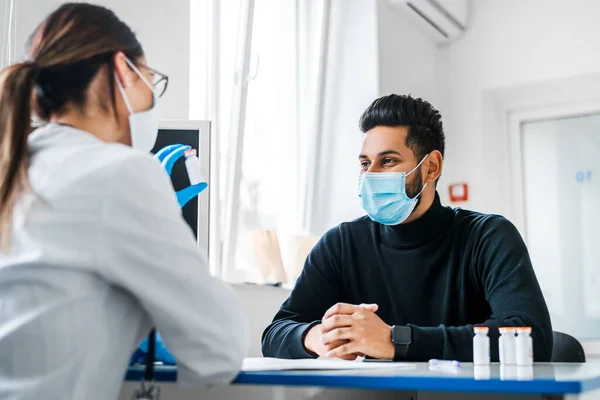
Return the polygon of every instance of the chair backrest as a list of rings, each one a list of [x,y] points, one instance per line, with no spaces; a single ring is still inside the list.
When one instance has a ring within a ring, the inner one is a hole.
[[[584,350],[581,344],[576,338],[564,333],[555,331],[553,334],[554,344],[551,362],[559,362],[582,363],[586,361]]]

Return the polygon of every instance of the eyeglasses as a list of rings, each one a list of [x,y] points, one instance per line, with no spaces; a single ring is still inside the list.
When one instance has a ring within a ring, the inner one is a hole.
[[[157,97],[162,97],[166,91],[168,84],[169,80],[168,76],[143,64],[137,64],[137,66],[145,69],[150,72],[153,78],[153,84],[154,92]]]

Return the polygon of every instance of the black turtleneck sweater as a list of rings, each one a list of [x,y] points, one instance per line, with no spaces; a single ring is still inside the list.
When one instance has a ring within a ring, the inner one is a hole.
[[[320,321],[327,309],[339,302],[355,304],[374,303],[379,305],[377,315],[389,325],[409,325],[412,329],[412,342],[405,360],[453,359],[472,362],[473,325],[487,325],[490,329],[491,356],[493,361],[498,361],[498,326],[532,326],[535,361],[550,361],[553,339],[550,318],[525,245],[516,228],[504,217],[442,207],[437,194],[434,203],[424,216],[413,222],[396,226],[385,226],[364,217],[349,223],[344,223],[326,233],[308,256],[303,270],[292,292],[262,336],[263,356],[283,358],[314,358],[303,346],[303,336],[308,329]]]

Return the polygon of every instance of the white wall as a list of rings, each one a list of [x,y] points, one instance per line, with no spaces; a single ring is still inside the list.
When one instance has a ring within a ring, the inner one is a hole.
[[[169,87],[161,103],[162,119],[187,119],[189,111],[190,39],[190,0],[107,0],[95,1],[90,2],[110,8],[134,30],[144,47],[150,66],[170,76]],[[25,43],[38,24],[42,22],[46,16],[65,1],[59,0],[17,0],[16,42],[17,60],[25,58]],[[5,19],[5,11],[4,2],[0,2],[0,21],[3,26]]]
[[[403,16],[397,8],[390,5],[388,0],[377,0],[377,35],[379,70],[379,95],[384,95],[392,93],[399,94],[410,94],[414,97],[420,97],[429,101],[435,106],[440,97],[437,79],[438,47],[430,38],[425,35],[410,21],[405,21]]]
[[[261,343],[261,339],[263,331],[272,320],[282,303],[286,300],[290,293],[288,289],[241,284],[232,286],[240,297],[249,323],[251,343],[248,356],[255,357],[262,357]]]
[[[500,213],[512,218],[514,214],[511,204],[510,163],[502,113],[509,108],[546,105],[575,100],[569,82],[582,83],[580,78],[600,72],[600,24],[596,23],[600,11],[600,2],[593,0],[472,0],[472,17],[466,35],[456,43],[439,51],[438,81],[442,90],[442,101],[439,107],[442,113],[447,137],[448,147],[443,182],[464,181],[470,184],[471,201],[463,207],[486,212]],[[531,101],[523,102],[522,96],[529,96]],[[506,100],[508,91],[512,93],[510,102]]]
[[[409,19],[395,6],[391,6],[389,0],[377,0],[377,7],[379,78],[379,97],[390,93],[405,95],[409,94],[414,97],[419,97],[430,102],[436,108],[440,108],[442,96],[438,73],[439,55],[439,45],[423,32],[422,28]],[[446,202],[446,191],[442,184],[439,191],[443,202]]]
[[[325,120],[321,140],[321,150],[318,161],[319,167],[319,179],[316,183],[316,199],[311,223],[313,233],[320,234],[341,222],[351,220],[363,214],[359,204],[357,180],[359,171],[358,155],[360,150],[361,137],[358,122],[361,113],[378,94],[378,74],[376,8],[376,0],[332,0],[330,40],[328,53],[324,107]]]

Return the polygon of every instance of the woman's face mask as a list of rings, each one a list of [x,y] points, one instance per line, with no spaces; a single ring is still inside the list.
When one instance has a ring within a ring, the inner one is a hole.
[[[426,155],[415,168],[407,173],[405,172],[366,172],[361,175],[359,179],[359,195],[361,199],[362,207],[373,221],[386,225],[398,225],[405,221],[413,211],[417,203],[419,195],[421,195],[427,184],[425,184],[421,190],[415,197],[411,198],[406,194],[406,177],[415,171],[425,160],[428,157]]]
[[[126,58],[127,63],[153,93],[153,104],[151,108],[144,111],[134,112],[132,108],[131,104],[119,79],[115,76],[116,82],[129,113],[129,122],[132,147],[148,152],[153,149],[157,138],[159,126],[159,107],[158,98],[154,92],[153,87],[134,64],[130,60]]]

